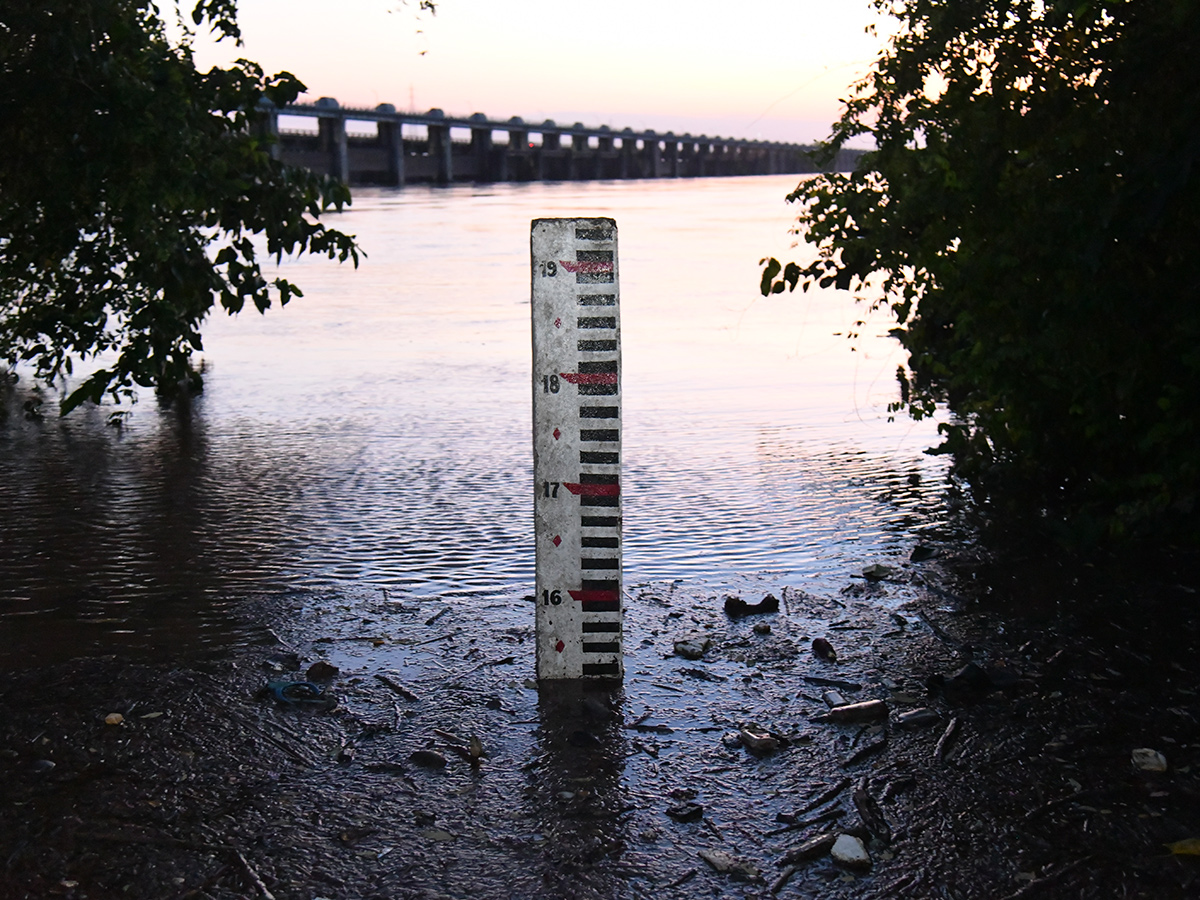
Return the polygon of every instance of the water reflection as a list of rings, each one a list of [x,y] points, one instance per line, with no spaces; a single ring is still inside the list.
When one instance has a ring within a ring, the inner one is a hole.
[[[627,874],[618,867],[628,840],[622,779],[627,746],[621,729],[623,698],[620,688],[589,687],[578,681],[544,682],[539,687],[538,757],[529,770],[527,801],[531,816],[541,827],[542,889],[547,897],[616,897]]]
[[[730,585],[743,576],[804,579],[814,588],[907,541],[902,532],[933,517],[943,467],[920,451],[935,439],[934,425],[885,422],[897,352],[886,339],[866,337],[855,354],[835,335],[860,313],[833,292],[765,299],[757,295],[756,259],[789,252],[788,177],[690,182],[509,185],[359,194],[343,226],[359,234],[370,255],[359,272],[311,260],[291,264],[306,293],[284,312],[212,320],[206,327],[207,390],[186,416],[161,410],[146,396],[121,433],[105,426],[103,412],[80,410],[67,419],[26,420],[20,390],[8,396],[0,434],[0,656],[121,652],[166,655],[255,638],[255,627],[238,621],[245,597],[301,588],[340,593],[383,587],[419,598],[471,598],[517,605],[531,585],[528,222],[544,215],[613,215],[621,226],[625,405],[626,576],[629,583],[680,579]]]
[[[0,476],[7,514],[0,519],[3,598],[0,658],[50,661],[90,652],[118,652],[154,656],[186,655],[258,637],[255,627],[231,615],[244,598],[294,563],[285,548],[292,492],[287,471],[269,461],[261,447],[244,444],[234,456],[214,461],[201,398],[194,409],[143,411],[137,428],[124,433],[106,425],[98,410],[85,410],[79,417],[31,419],[22,414],[29,392],[14,389],[4,399],[8,413],[0,430]]]

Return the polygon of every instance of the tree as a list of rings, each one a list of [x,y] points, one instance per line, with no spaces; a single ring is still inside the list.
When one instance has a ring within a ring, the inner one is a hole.
[[[242,59],[228,69],[196,70],[191,50],[192,31],[173,43],[155,4],[146,0],[7,0],[0,10],[0,357],[10,365],[30,364],[37,379],[49,382],[71,373],[74,362],[104,355],[105,364],[62,399],[63,414],[85,401],[132,396],[136,386],[153,387],[167,396],[200,386],[200,375],[190,365],[191,353],[202,348],[200,326],[217,301],[232,315],[250,302],[261,312],[302,292],[284,278],[264,278],[251,236],[261,234],[269,254],[317,253],[357,264],[359,251],[352,237],[320,224],[320,214],[351,202],[346,185],[279,163],[255,125],[262,103],[290,103],[305,87],[289,72],[267,77],[258,65]],[[198,0],[191,16],[196,25],[208,24],[222,39],[239,40],[234,0]]]
[[[920,419],[944,403],[953,418],[940,426],[943,444],[982,512],[1015,511],[1083,539],[1156,532],[1196,535],[1200,407],[1200,172],[1200,3],[1187,0],[876,0],[875,6],[897,17],[901,28],[848,102],[825,149],[832,153],[853,137],[870,136],[875,146],[851,175],[822,175],[801,184],[788,198],[800,204],[799,231],[815,248],[815,260],[805,265],[765,260],[763,293],[816,284],[854,290],[859,298],[895,317],[894,335],[910,354],[896,405]]]

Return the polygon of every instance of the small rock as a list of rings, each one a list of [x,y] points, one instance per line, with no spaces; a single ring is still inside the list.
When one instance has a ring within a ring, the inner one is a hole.
[[[33,761],[29,767],[31,772],[38,774],[44,774],[54,769],[56,764],[52,761],[47,759],[39,759]]]
[[[828,661],[837,662],[837,654],[830,642],[823,638],[815,638],[812,644],[812,652],[819,658]]]
[[[306,671],[305,676],[308,681],[318,682],[329,681],[335,678],[340,674],[340,670],[335,666],[323,660],[319,660],[310,665]]]
[[[446,764],[446,760],[445,756],[434,750],[424,749],[420,749],[410,753],[409,760],[414,764],[429,768],[443,768]]]
[[[722,737],[722,743],[727,749],[734,750],[740,749],[743,745],[742,744],[741,736],[739,732],[726,732]]]
[[[421,832],[421,836],[426,839],[437,842],[450,842],[455,840],[454,835],[442,829],[431,828]]]
[[[922,562],[935,557],[939,555],[939,550],[930,546],[918,544],[913,549],[910,554],[910,561],[915,563]]]
[[[869,869],[871,865],[871,859],[862,840],[854,835],[842,834],[837,837],[830,850],[830,854],[834,861],[848,868],[859,870]]]
[[[779,740],[764,729],[752,724],[740,729],[739,736],[742,744],[748,749],[756,753],[771,753],[779,748]]]
[[[758,868],[751,863],[738,859],[723,851],[717,850],[702,850],[697,853],[705,862],[717,872],[751,880],[757,880],[760,875]]]
[[[763,635],[768,635],[772,633],[772,629],[770,623],[757,623],[753,626],[753,630],[756,634]]]
[[[684,802],[671,805],[666,809],[666,814],[673,819],[679,822],[690,822],[697,821],[703,817],[704,808],[700,804],[693,802]]]
[[[121,725],[124,721],[124,717],[122,714],[114,712],[105,716],[105,724],[110,725]]]
[[[893,575],[893,570],[886,566],[879,564],[873,564],[863,569],[861,574],[869,581],[881,581]]]
[[[920,708],[901,713],[896,720],[899,727],[911,729],[926,727],[938,723],[941,719],[940,714],[931,708]]]
[[[711,644],[711,639],[706,636],[695,636],[674,641],[674,651],[675,655],[691,660],[700,660]]]
[[[1137,748],[1131,752],[1133,768],[1141,772],[1152,774],[1164,773],[1168,771],[1168,761],[1163,754],[1150,748]]]

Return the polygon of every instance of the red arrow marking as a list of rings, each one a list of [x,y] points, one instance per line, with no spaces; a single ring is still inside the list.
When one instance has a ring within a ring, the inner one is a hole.
[[[614,601],[618,600],[618,593],[615,591],[593,590],[568,590],[569,595],[575,600],[585,604],[600,602]]]
[[[618,380],[617,373],[560,373],[561,377],[570,383],[575,384],[616,384]]]
[[[587,274],[612,272],[614,267],[612,261],[581,261],[577,262],[573,261],[560,260],[559,263],[565,270],[571,273],[580,273]]]
[[[573,494],[586,497],[599,496],[618,496],[620,492],[619,484],[594,484],[562,483],[564,487]]]

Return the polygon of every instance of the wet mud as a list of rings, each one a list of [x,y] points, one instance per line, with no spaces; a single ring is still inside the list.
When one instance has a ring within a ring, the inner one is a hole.
[[[99,657],[9,672],[0,687],[0,898],[276,898],[711,897],[1180,898],[1200,895],[1200,858],[1169,849],[1200,834],[1200,659],[1195,625],[1178,612],[1194,595],[1170,580],[1084,606],[1027,596],[1020,610],[1006,605],[1017,591],[970,591],[976,560],[940,558],[921,565],[890,561],[824,596],[792,584],[729,597],[678,583],[635,586],[627,597],[625,682],[610,689],[533,683],[533,610],[520,628],[507,604],[406,598],[374,591],[343,595],[294,593],[260,601],[260,619],[278,624],[263,642],[234,653],[150,665]],[[314,692],[280,696],[279,684],[310,681]],[[843,855],[856,837],[866,860]]]

